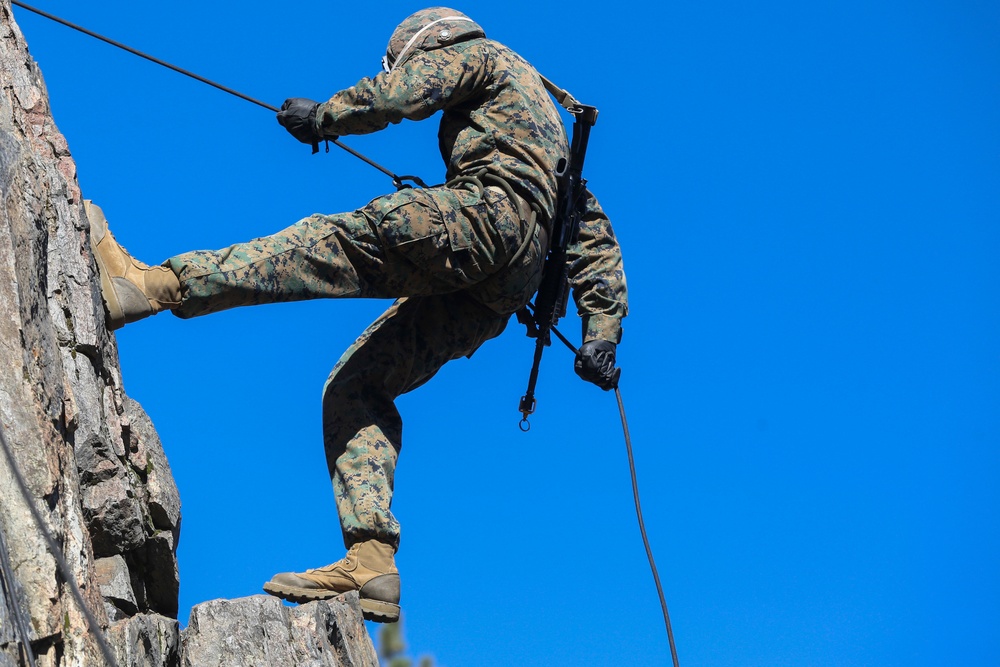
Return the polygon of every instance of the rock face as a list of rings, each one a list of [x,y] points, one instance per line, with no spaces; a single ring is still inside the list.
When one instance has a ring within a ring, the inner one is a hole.
[[[18,471],[27,486],[31,502],[61,550],[72,577],[121,665],[158,667],[244,665],[378,665],[377,658],[362,621],[356,597],[345,597],[292,609],[264,596],[204,603],[193,609],[190,626],[181,633],[176,619],[179,582],[176,553],[180,527],[180,499],[157,434],[142,408],[124,393],[115,340],[106,329],[75,164],[52,118],[42,77],[13,18],[9,0],[0,0],[0,369],[0,421],[11,458],[0,450],[0,667],[34,664],[44,667],[105,664],[99,647],[15,481]]]
[[[308,665],[312,667],[378,667],[378,662],[363,622],[356,592],[352,592],[330,602],[316,602],[298,607],[285,607],[277,598],[261,595],[232,601],[218,600],[201,604],[192,609],[189,627],[183,632],[183,667],[229,666],[264,667],[275,665]],[[253,626],[246,623],[248,618],[257,619]]]

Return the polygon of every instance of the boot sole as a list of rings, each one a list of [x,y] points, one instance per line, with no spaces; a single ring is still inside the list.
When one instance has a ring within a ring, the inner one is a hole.
[[[266,582],[263,587],[264,591],[270,594],[293,603],[302,604],[314,601],[331,599],[342,593],[337,591],[317,589],[309,589]],[[383,623],[393,623],[398,621],[400,614],[400,605],[362,597],[359,599],[363,614],[365,620]]]

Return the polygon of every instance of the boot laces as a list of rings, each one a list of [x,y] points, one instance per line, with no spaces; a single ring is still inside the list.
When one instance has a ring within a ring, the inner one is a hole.
[[[311,568],[306,570],[307,573],[320,572],[331,572],[338,568],[349,570],[352,563],[352,557],[358,548],[353,545],[343,559],[328,565],[318,568]]]

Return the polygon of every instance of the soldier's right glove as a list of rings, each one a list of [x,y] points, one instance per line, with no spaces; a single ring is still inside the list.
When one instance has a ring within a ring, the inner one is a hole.
[[[319,103],[305,98],[290,98],[285,101],[277,115],[277,120],[290,134],[303,143],[315,145],[324,138],[320,133],[316,120],[316,114]]]
[[[583,379],[596,385],[605,390],[610,390],[617,387],[621,371],[615,367],[616,361],[616,344],[605,340],[594,340],[585,343],[579,348],[574,365],[575,372]]]

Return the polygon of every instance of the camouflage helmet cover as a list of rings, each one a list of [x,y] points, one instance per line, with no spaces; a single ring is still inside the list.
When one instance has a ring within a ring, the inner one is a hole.
[[[407,17],[394,31],[389,41],[383,65],[387,72],[406,57],[418,49],[427,51],[485,35],[483,28],[459,11],[443,7],[435,7],[421,10]]]

